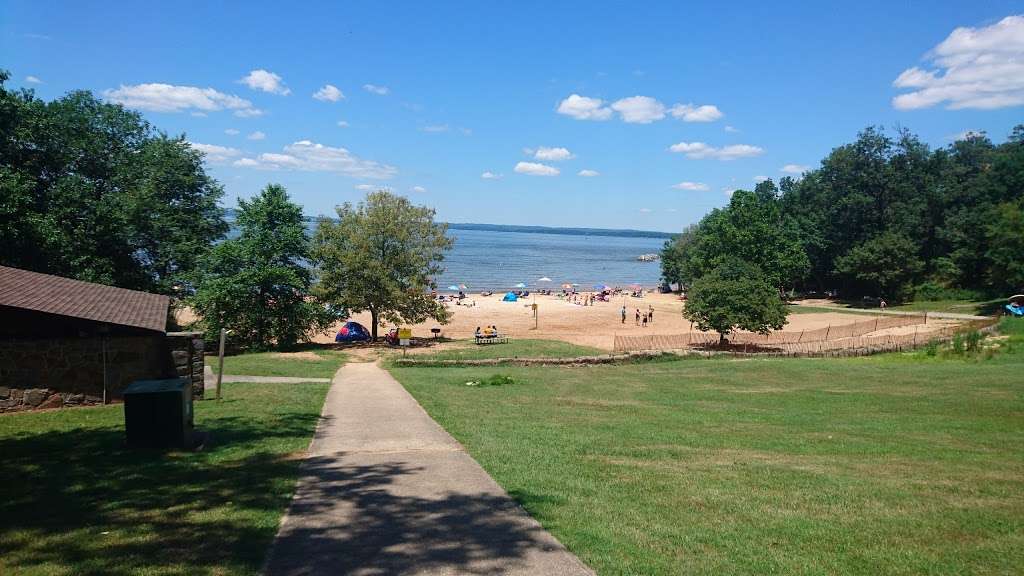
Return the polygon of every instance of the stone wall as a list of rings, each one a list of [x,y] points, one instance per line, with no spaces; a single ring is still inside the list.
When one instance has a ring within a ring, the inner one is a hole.
[[[190,378],[193,386],[194,397],[203,397],[203,341],[199,333],[173,333],[168,335],[122,336],[72,338],[0,340],[0,412],[96,404],[120,400],[123,390],[134,380],[181,376]]]

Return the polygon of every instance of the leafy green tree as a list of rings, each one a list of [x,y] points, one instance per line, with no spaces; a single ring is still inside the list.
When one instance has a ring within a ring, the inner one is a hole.
[[[1024,199],[1015,203],[1007,203],[999,206],[993,219],[987,227],[986,236],[989,248],[985,255],[990,262],[988,282],[995,291],[1019,293],[1024,291]]]
[[[906,300],[912,293],[912,281],[922,269],[923,265],[917,254],[917,248],[913,241],[903,234],[887,231],[853,248],[836,260],[837,271],[859,282],[868,293],[898,300]]]
[[[718,264],[691,284],[683,316],[692,321],[702,330],[713,330],[720,334],[720,343],[725,342],[728,335],[739,329],[762,334],[781,329],[787,321],[785,307],[778,290],[762,272],[760,268],[737,258],[722,258]]]
[[[336,318],[309,296],[314,278],[308,265],[309,241],[306,235],[301,207],[291,202],[283,186],[270,184],[249,202],[240,198],[237,219],[239,236],[216,245],[203,260],[196,284],[198,288],[190,301],[210,333],[214,334],[223,328],[233,330],[232,340],[250,349],[289,348],[319,332],[324,332]]]
[[[217,201],[224,195],[221,186],[204,172],[202,155],[182,137],[172,138],[153,129],[138,113],[98,100],[89,92],[77,91],[50,102],[39,100],[31,90],[12,91],[3,86],[9,75],[0,70],[0,178],[0,264],[108,284],[168,293],[195,268],[198,257],[228,230]]]
[[[450,315],[445,307],[433,299],[429,292],[435,285],[432,279],[442,271],[440,264],[454,242],[446,236],[447,225],[434,222],[434,209],[414,205],[406,198],[384,191],[371,192],[357,206],[347,202],[337,208],[338,222],[321,218],[313,240],[313,257],[321,277],[316,291],[322,299],[338,308],[355,312],[370,311],[372,337],[376,339],[379,319],[395,323],[419,323],[430,317],[444,324]]]

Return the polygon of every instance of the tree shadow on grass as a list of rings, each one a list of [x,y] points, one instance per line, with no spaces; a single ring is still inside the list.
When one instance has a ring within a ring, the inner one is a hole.
[[[88,575],[125,575],[147,571],[190,574],[257,572],[276,530],[277,518],[287,505],[298,473],[299,459],[267,450],[269,444],[308,438],[317,421],[317,415],[285,414],[267,420],[223,416],[207,423],[211,446],[201,453],[165,453],[127,450],[122,426],[106,425],[19,435],[4,439],[0,469],[0,571],[18,572],[47,565],[59,572]]]

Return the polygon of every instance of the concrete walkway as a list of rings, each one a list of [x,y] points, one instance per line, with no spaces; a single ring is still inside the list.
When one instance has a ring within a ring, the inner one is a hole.
[[[395,574],[497,574],[588,575],[593,573],[517,505],[448,433],[435,423],[396,380],[374,363],[349,363],[336,373],[294,497],[278,533],[265,569],[267,576],[330,574],[380,575]]]

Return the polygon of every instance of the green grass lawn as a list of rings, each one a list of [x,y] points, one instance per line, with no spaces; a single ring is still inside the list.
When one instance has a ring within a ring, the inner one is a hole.
[[[233,375],[331,378],[337,370],[346,360],[346,354],[342,351],[325,348],[314,348],[298,353],[282,353],[274,352],[248,353],[224,357],[224,373]],[[206,355],[205,361],[216,374],[218,370],[218,358],[215,352]]]
[[[224,385],[222,401],[200,401],[195,404],[195,426],[210,434],[207,447],[202,452],[165,454],[125,449],[122,405],[0,415],[0,491],[0,575],[72,575],[257,574],[295,486],[300,453],[310,444],[328,384],[228,384]]]
[[[862,315],[879,316],[871,310],[850,308],[839,306],[822,306],[792,305],[786,307],[787,314],[806,314],[829,313],[842,313],[854,315]]]
[[[998,312],[1007,302],[1003,299],[986,301],[958,300],[917,301],[890,307],[891,310],[942,312],[977,315],[992,315]]]
[[[554,340],[524,339],[510,339],[508,343],[500,344],[477,345],[471,341],[460,342],[461,346],[451,348],[434,353],[417,355],[415,359],[426,360],[453,360],[518,357],[523,358],[531,358],[570,357],[608,354],[606,350]]]
[[[1024,376],[1024,322],[1012,325],[1016,349],[988,360],[928,357],[923,353],[847,359],[681,360],[670,362],[588,367],[392,368],[392,373],[530,513],[601,574],[1012,574],[1024,567]],[[515,383],[496,386],[465,386],[495,374],[511,375]]]

